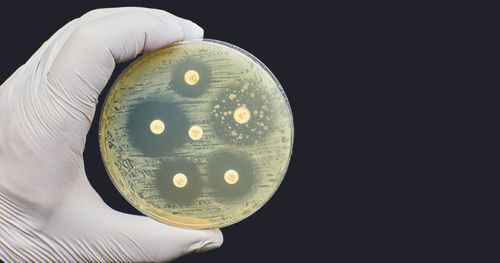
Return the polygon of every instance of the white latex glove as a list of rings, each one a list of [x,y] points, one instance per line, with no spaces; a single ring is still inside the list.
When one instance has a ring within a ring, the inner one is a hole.
[[[205,231],[182,229],[164,224],[143,216],[130,215],[114,211],[105,204],[88,182],[84,169],[83,153],[86,135],[93,119],[99,94],[109,79],[116,63],[131,59],[143,51],[152,51],[184,39],[202,38],[203,30],[195,24],[160,10],[130,7],[94,10],[69,23],[57,32],[22,66],[0,87],[0,258],[7,262],[158,262],[171,260],[193,251],[203,251],[219,247],[222,243],[222,234],[218,229]]]

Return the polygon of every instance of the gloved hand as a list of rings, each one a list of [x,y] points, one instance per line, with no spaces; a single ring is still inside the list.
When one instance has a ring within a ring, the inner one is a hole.
[[[157,262],[171,260],[191,251],[203,251],[219,247],[222,243],[222,234],[218,229],[205,231],[182,229],[164,224],[143,216],[130,215],[114,211],[105,204],[88,182],[84,169],[83,153],[86,135],[93,119],[99,94],[109,79],[116,63],[132,59],[142,52],[156,50],[173,42],[185,39],[202,38],[203,30],[195,24],[160,10],[130,7],[94,10],[70,22],[57,32],[22,66],[0,87],[0,258],[7,262]]]

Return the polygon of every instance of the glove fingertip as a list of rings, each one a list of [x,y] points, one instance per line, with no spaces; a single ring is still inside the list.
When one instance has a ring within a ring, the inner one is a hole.
[[[185,40],[194,39],[202,39],[204,35],[204,29],[195,23],[191,21],[188,20],[188,21],[191,26],[187,29],[185,29],[185,37],[184,35]]]
[[[221,247],[223,243],[223,237],[222,233],[219,229],[215,229],[213,230],[206,230],[206,236],[200,240],[197,241],[192,244],[189,247],[186,252],[188,253],[195,252],[204,252],[212,250]]]

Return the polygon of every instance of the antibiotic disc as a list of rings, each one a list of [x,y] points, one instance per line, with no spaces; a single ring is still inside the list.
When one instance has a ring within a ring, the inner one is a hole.
[[[291,156],[293,140],[293,121],[288,101],[277,79],[259,60],[243,50],[227,43],[213,40],[197,40],[180,42],[140,57],[121,73],[108,94],[101,115],[99,133],[100,148],[106,169],[113,183],[128,202],[144,214],[159,221],[176,226],[197,229],[219,228],[233,224],[249,216],[265,204],[274,193],[283,179]]]

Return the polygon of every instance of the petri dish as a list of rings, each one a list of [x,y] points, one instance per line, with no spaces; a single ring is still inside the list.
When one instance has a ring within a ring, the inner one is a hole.
[[[101,114],[99,126],[99,142],[102,156],[107,172],[115,186],[128,202],[144,214],[161,222],[180,227],[198,229],[221,228],[235,223],[246,218],[263,206],[277,190],[284,177],[291,157],[294,134],[291,110],[286,96],[278,81],[266,66],[249,53],[233,45],[220,41],[204,39],[180,42],[141,56],[129,65],[116,80],[106,98]]]

